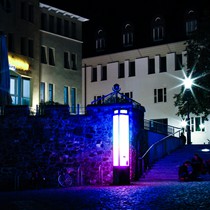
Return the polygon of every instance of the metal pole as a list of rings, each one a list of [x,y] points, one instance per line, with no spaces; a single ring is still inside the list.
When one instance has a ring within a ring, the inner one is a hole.
[[[187,130],[187,145],[191,145],[191,138],[190,123],[190,119],[189,104],[189,99],[187,102],[187,128],[186,126]]]

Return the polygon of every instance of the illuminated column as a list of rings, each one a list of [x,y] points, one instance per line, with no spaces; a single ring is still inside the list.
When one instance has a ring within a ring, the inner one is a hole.
[[[114,180],[114,184],[128,184],[130,183],[129,170],[130,170],[129,163],[129,119],[128,110],[123,109],[119,109],[114,111],[113,120],[113,166]]]

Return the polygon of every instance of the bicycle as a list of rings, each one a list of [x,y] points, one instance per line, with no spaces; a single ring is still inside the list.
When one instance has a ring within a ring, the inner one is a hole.
[[[73,172],[72,168],[63,168],[65,169],[60,169],[62,170],[58,171],[58,182],[61,187],[68,187],[72,186],[73,182],[73,180],[70,174],[71,174],[72,170]]]

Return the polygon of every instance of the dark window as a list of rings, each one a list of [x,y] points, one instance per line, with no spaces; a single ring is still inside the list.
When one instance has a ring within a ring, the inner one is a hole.
[[[96,50],[99,51],[106,49],[105,48],[105,36],[103,30],[100,29],[97,34],[96,41]]]
[[[9,33],[8,36],[8,51],[14,52],[14,34]]]
[[[135,76],[135,62],[133,61],[134,62],[130,62],[129,65],[129,77]]]
[[[64,36],[69,37],[69,21],[65,20],[64,21]]]
[[[71,53],[71,67],[73,70],[77,70],[77,65],[76,58],[76,54],[72,53]]]
[[[163,102],[163,90],[162,89],[158,89],[158,102]]]
[[[54,32],[54,16],[50,15],[49,18],[49,30],[50,32]]]
[[[104,81],[102,80],[107,80],[107,66],[103,66],[101,70],[101,80]]]
[[[92,70],[91,81],[93,82],[97,81],[97,68],[93,68]]]
[[[29,3],[28,10],[28,20],[33,23],[34,21],[34,6],[30,4]]]
[[[155,66],[154,59],[149,59],[148,64],[149,64],[148,67],[148,74],[154,74],[155,72]]]
[[[71,22],[71,27],[72,35],[71,33],[72,37],[72,38],[76,38],[76,24],[77,23]]]
[[[26,5],[27,7],[26,2],[21,2],[21,18],[26,20],[27,18],[27,12],[26,7]]]
[[[41,16],[41,29],[46,30],[47,30],[47,15],[44,13],[42,13]]]
[[[166,72],[166,57],[160,57],[160,72]]]
[[[21,54],[23,55],[27,55],[26,44],[26,38],[22,37],[21,40]]]
[[[4,10],[5,11],[8,13],[12,12],[11,11],[11,5],[10,0],[0,0],[0,4]]]
[[[130,24],[126,24],[124,28],[123,35],[123,46],[125,47],[132,46],[133,44],[133,30],[131,25]]]
[[[118,74],[118,78],[124,78],[125,76],[125,72],[124,63],[121,63],[119,66]]]
[[[162,102],[166,102],[167,101],[167,97],[166,88],[161,88],[163,89],[154,89],[154,103]]]
[[[61,34],[60,35],[62,34],[62,22],[61,18],[57,18],[57,34]]]
[[[41,47],[41,63],[47,64],[47,60],[46,51],[46,47],[42,46]]]
[[[49,65],[55,66],[55,61],[54,54],[54,50],[51,48],[49,48]]]
[[[175,57],[175,70],[181,70],[182,68],[182,54],[176,54]]]
[[[64,52],[64,68],[69,69],[70,69],[70,65],[69,54],[68,52]]]
[[[163,40],[164,38],[164,22],[163,18],[159,17],[156,17],[153,22],[152,31],[153,40],[154,42]]]
[[[190,35],[197,30],[197,19],[196,15],[197,16],[195,11],[191,10],[190,9],[187,13],[186,18],[186,35],[188,36]]]
[[[34,44],[33,40],[28,40],[28,56],[32,58],[34,57]]]

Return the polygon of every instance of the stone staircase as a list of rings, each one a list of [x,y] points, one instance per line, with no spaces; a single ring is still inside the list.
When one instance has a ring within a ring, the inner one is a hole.
[[[186,145],[183,147],[175,151],[161,159],[152,165],[151,169],[150,169],[145,173],[143,177],[140,178],[140,181],[177,181],[178,179],[178,169],[180,165],[182,165],[185,160],[191,160],[194,154],[194,153],[198,153],[203,159],[204,160],[210,160],[210,144],[205,144],[207,145]],[[210,181],[210,174],[206,173],[208,174],[202,175],[201,176],[202,180],[206,180]],[[209,151],[203,152],[202,153],[202,149],[209,149]]]

